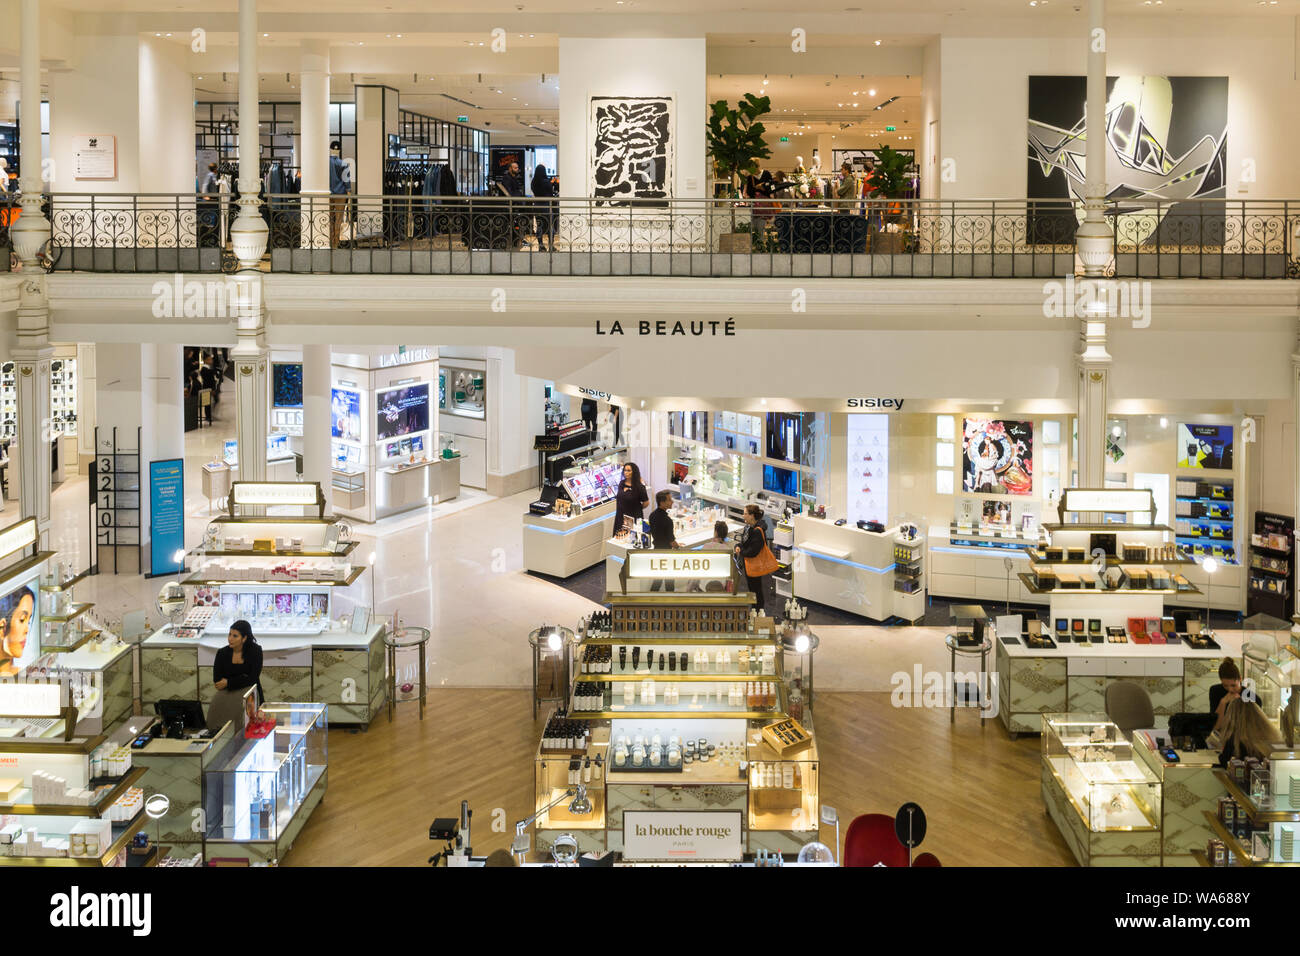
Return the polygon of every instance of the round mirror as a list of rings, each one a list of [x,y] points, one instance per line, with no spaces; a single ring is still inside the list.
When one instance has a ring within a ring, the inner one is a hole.
[[[157,601],[157,608],[160,614],[173,624],[177,624],[186,611],[188,602],[186,591],[178,582],[169,582],[160,589]]]

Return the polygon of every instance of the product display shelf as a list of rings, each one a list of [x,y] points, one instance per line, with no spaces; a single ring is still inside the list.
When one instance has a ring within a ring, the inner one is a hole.
[[[126,822],[112,824],[111,832],[113,838],[107,850],[98,857],[89,858],[77,857],[28,856],[0,855],[0,866],[36,866],[59,867],[108,867],[133,839],[150,821],[142,808],[132,819]]]
[[[16,802],[11,804],[0,803],[0,814],[59,816],[73,816],[97,818],[110,807],[130,788],[140,781],[147,773],[146,768],[134,766],[127,773],[119,777],[109,778],[92,778],[89,782],[90,786],[105,785],[112,784],[111,789],[105,792],[94,805],[52,804],[36,804]],[[29,787],[21,793],[30,797],[31,791]]]
[[[1215,776],[1234,800],[1245,809],[1250,819],[1258,823],[1300,822],[1300,806],[1292,805],[1286,794],[1274,794],[1272,807],[1260,807],[1257,801],[1239,786],[1225,770],[1215,770]]]
[[[1250,542],[1248,567],[1247,615],[1263,613],[1276,618],[1289,619],[1294,610],[1294,570],[1293,549],[1295,522],[1291,516],[1256,511]]]
[[[1020,573],[1018,576],[1025,588],[1034,594],[1044,595],[1063,594],[1077,595],[1081,594],[1122,594],[1126,595],[1143,594],[1195,595],[1203,593],[1200,589],[1190,584],[1173,588],[1134,588],[1120,587],[1114,588],[1090,586],[1068,587],[1040,587],[1034,576],[1028,573]]]
[[[1227,564],[1238,564],[1235,537],[1236,528],[1233,478],[1205,479],[1177,476],[1175,484],[1175,515],[1176,539],[1180,548],[1199,560],[1210,555]]]
[[[925,578],[925,542],[918,536],[908,537],[901,532],[894,538],[894,612],[897,617],[914,622],[924,616],[926,603]]]
[[[350,541],[339,545],[335,550],[312,549],[292,550],[229,550],[225,549],[205,552],[209,556],[257,557],[279,557],[283,558],[306,557],[344,557],[352,554],[359,545],[358,541]]]
[[[350,568],[347,578],[340,580],[326,580],[307,578],[276,578],[254,579],[224,578],[211,578],[198,575],[183,579],[180,583],[186,586],[203,587],[218,587],[228,585],[260,585],[330,587],[348,587],[355,583],[367,569],[363,565]]]

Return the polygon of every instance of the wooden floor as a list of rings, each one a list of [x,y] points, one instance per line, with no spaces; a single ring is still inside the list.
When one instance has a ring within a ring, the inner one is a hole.
[[[414,703],[401,706],[391,725],[383,715],[364,733],[337,729],[329,733],[329,781],[326,795],[283,862],[291,866],[422,866],[440,847],[427,839],[428,827],[435,818],[457,816],[462,798],[473,809],[473,846],[476,856],[509,846],[515,822],[532,813],[532,762],[541,726],[533,723],[526,690],[431,689],[425,720],[420,723]],[[1044,810],[1039,791],[1039,738],[1032,736],[1013,741],[994,719],[982,727],[974,713],[960,713],[952,725],[947,710],[894,709],[887,693],[817,695],[816,728],[822,762],[822,802],[838,808],[842,833],[853,816],[868,812],[894,813],[903,802],[917,801],[928,815],[928,834],[922,846],[948,866],[1073,866],[1074,859]],[[823,842],[834,841],[834,828],[823,828]]]

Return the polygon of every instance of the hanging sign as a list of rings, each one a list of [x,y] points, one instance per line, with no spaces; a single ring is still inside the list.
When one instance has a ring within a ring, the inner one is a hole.
[[[74,180],[116,180],[117,174],[116,137],[110,134],[77,135],[74,139]]]
[[[729,552],[657,551],[634,551],[629,553],[627,563],[629,578],[682,578],[713,579],[730,577],[733,559]]]

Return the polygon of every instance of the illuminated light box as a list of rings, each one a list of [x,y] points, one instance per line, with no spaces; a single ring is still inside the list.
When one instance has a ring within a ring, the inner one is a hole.
[[[236,482],[231,487],[231,500],[234,505],[288,505],[317,506],[320,494],[317,483],[279,482]]]
[[[0,531],[0,559],[35,544],[37,538],[37,523],[35,517],[30,517]]]
[[[732,568],[732,555],[727,552],[684,552],[679,554],[659,552],[646,552],[632,551],[627,558],[628,576],[632,578],[680,578],[713,579],[730,577]]]

